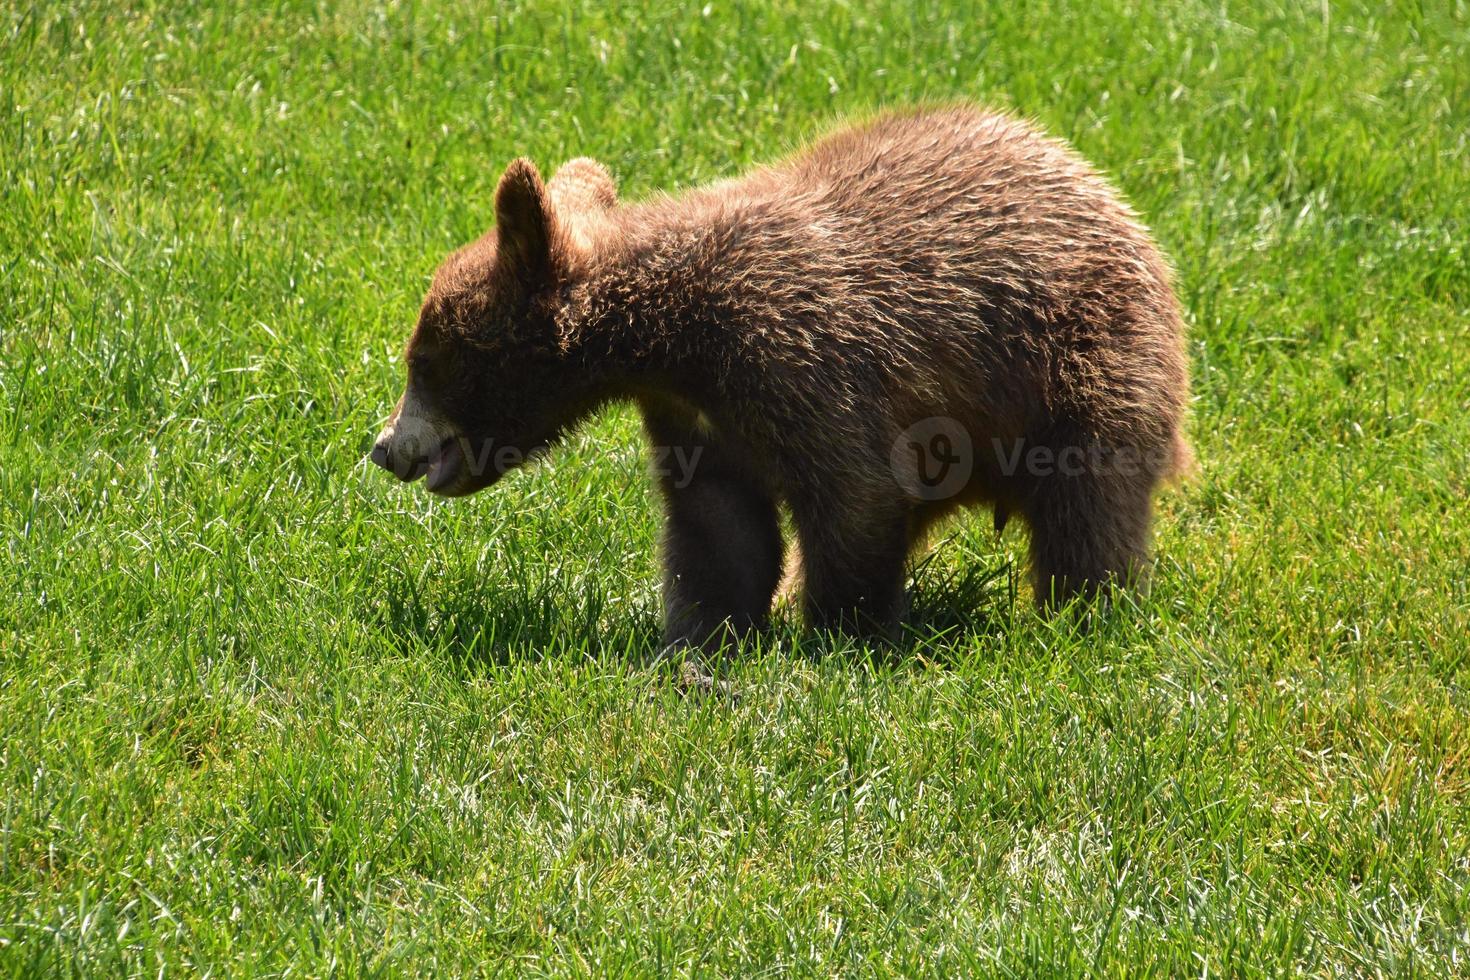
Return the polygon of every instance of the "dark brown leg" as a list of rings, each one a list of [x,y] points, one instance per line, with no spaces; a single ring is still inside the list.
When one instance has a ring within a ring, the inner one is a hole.
[[[1146,569],[1153,479],[1146,476],[1082,476],[1056,476],[1038,484],[1026,511],[1031,530],[1034,579],[1037,599],[1040,604],[1057,606],[1079,595],[1091,596],[1112,585],[1136,585]]]
[[[911,540],[910,518],[906,508],[899,505],[868,513],[852,512],[838,502],[828,500],[826,506],[797,508],[794,514],[800,539],[804,601],[808,624],[817,629],[838,630],[861,636],[874,635],[893,638],[904,609],[905,564]]]
[[[666,510],[663,549],[664,571],[665,643],[695,646],[713,653],[751,629],[765,625],[781,573],[783,548],[776,503],[734,449],[675,413],[646,412],[645,424],[654,448],[655,467]]]

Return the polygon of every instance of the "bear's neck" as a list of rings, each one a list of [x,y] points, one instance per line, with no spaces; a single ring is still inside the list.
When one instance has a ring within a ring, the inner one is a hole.
[[[774,299],[788,287],[790,276],[767,245],[785,230],[778,218],[752,205],[736,209],[715,196],[696,192],[690,196],[617,209],[602,220],[586,267],[569,288],[563,310],[563,330],[579,351],[581,368],[606,399],[668,393],[701,406],[730,396],[729,385],[751,381],[746,368],[732,375],[731,367],[748,359],[750,336],[770,325]]]

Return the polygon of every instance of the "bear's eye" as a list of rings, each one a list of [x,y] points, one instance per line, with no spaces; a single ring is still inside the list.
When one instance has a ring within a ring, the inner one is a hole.
[[[438,373],[432,359],[421,354],[417,354],[407,360],[408,379],[410,384],[431,387],[436,383]]]

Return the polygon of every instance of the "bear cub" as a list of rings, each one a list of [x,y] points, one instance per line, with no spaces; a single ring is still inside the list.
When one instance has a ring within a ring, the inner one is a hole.
[[[807,621],[815,627],[890,633],[903,613],[906,559],[934,523],[961,506],[984,504],[1029,524],[1036,598],[1046,604],[1137,580],[1146,562],[1153,490],[1192,461],[1181,432],[1188,387],[1183,325],[1168,266],[1143,225],[1111,186],[1068,146],[1007,115],[959,106],[887,114],[835,132],[781,163],[683,194],[621,205],[607,170],[585,157],[565,164],[546,184],[528,160],[512,161],[498,184],[493,230],[449,256],[435,275],[405,353],[408,386],[371,452],[375,463],[442,496],[461,496],[483,489],[611,399],[636,401],[652,446],[689,464],[661,467],[666,640],[710,648],[765,622],[784,573],[800,587]],[[785,507],[798,539],[788,555],[779,524]]]

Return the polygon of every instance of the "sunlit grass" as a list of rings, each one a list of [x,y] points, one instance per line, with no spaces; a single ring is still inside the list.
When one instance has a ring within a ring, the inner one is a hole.
[[[922,5],[310,5],[33,4],[0,9],[0,823],[0,966],[12,972],[673,972],[1242,974],[1464,973],[1470,948],[1470,520],[1470,9],[1463,3]],[[897,657],[807,635],[785,619],[728,668],[739,701],[682,699],[657,665],[656,522],[630,410],[609,411],[544,463],[469,501],[441,503],[372,471],[362,457],[402,383],[398,353],[428,276],[444,252],[484,229],[498,172],[512,156],[603,158],[629,198],[733,174],[871,106],[961,96],[1015,108],[1069,139],[1121,183],[1175,261],[1191,324],[1199,480],[1161,498],[1154,589],[1087,633],[1031,611],[1020,527],[996,539],[987,514],[956,528],[917,572],[908,644]]]

